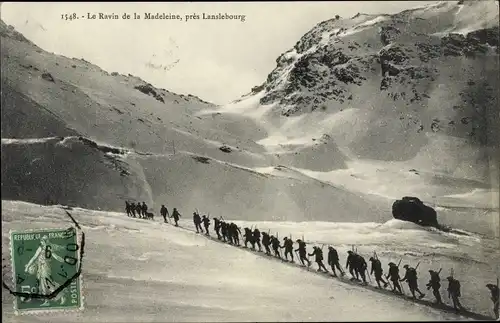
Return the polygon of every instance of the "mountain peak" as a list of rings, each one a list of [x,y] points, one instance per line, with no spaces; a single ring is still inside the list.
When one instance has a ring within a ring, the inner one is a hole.
[[[269,75],[265,83],[252,89],[252,92],[263,91],[262,104],[278,103],[282,110],[282,115],[288,115],[312,111],[324,105],[341,104],[351,101],[357,89],[373,80],[375,75],[383,76],[387,71],[391,73],[409,72],[411,78],[415,77],[414,71],[420,71],[432,79],[437,77],[438,71],[432,72],[431,64],[450,56],[477,57],[498,55],[498,42],[495,37],[498,33],[498,11],[490,12],[492,1],[467,2],[468,12],[456,3],[439,2],[423,7],[412,9],[393,15],[379,14],[375,15],[359,13],[350,19],[343,20],[333,19],[322,22],[308,32],[289,50],[278,57],[277,66]],[[454,34],[464,34],[463,39]],[[387,61],[387,55],[391,55],[391,59]]]

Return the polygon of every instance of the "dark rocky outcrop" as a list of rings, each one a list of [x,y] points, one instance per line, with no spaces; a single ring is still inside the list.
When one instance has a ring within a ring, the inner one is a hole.
[[[437,219],[437,214],[435,210],[431,207],[425,205],[421,200],[416,197],[403,197],[403,198],[394,202],[392,206],[392,213],[394,218],[400,220],[412,222],[420,225],[425,226],[439,227]]]
[[[41,76],[43,79],[51,82],[55,82],[54,78],[53,77],[50,73],[43,73]]]
[[[151,84],[147,84],[143,85],[139,85],[134,87],[134,88],[147,95],[149,95],[153,97],[157,100],[163,103],[165,103],[165,102],[162,96],[158,93],[155,90],[152,86]]]
[[[233,150],[229,147],[225,145],[224,145],[219,148],[219,149],[224,152],[227,153],[233,152],[231,151]]]

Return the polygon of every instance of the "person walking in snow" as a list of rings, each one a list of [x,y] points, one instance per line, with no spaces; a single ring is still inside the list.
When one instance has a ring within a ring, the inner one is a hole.
[[[210,219],[205,215],[202,216],[202,221],[204,225],[205,229],[205,235],[209,236],[210,235],[209,232]]]
[[[313,248],[313,252],[308,256],[315,256],[315,260],[318,265],[318,272],[322,270],[323,268],[324,272],[328,273],[328,271],[324,265],[323,262],[323,253],[321,249],[319,247],[315,246]]]
[[[487,284],[486,287],[490,290],[491,294],[491,299],[493,303],[493,310],[495,317],[495,319],[499,320],[499,301],[500,295],[499,286],[494,284]]]
[[[329,247],[328,257],[327,260],[329,265],[331,266],[334,277],[337,277],[335,266],[343,277],[345,274],[341,267],[339,263],[339,258],[337,250],[334,247],[330,246]]]
[[[288,237],[284,237],[283,239],[284,241],[283,246],[280,246],[280,248],[285,249],[285,258],[288,262],[288,256],[289,254],[291,258],[291,262],[294,262],[293,251],[293,240],[289,239]]]
[[[164,219],[164,223],[168,223],[167,216],[169,216],[169,213],[167,208],[162,204],[160,211],[160,213]]]
[[[219,218],[214,218],[214,229],[217,235],[218,240],[221,240],[221,236],[220,232],[221,228],[221,220],[217,219]]]
[[[143,218],[147,218],[147,215],[148,207],[144,201],[142,202],[142,206],[141,206]]]
[[[356,273],[360,275],[364,284],[367,284],[366,277],[367,268],[367,264],[365,260],[361,255],[357,254],[355,254],[356,259],[355,263],[356,265],[355,269]]]
[[[197,212],[193,212],[193,222],[195,226],[197,233],[198,233],[201,231],[203,234],[204,232],[201,226],[202,221],[199,214]]]
[[[130,205],[128,201],[125,201],[125,206],[126,212],[128,217],[131,217],[131,212]]]
[[[279,251],[280,243],[278,239],[272,235],[271,236],[271,245],[273,249],[275,256],[281,259],[281,256]]]
[[[227,238],[229,244],[234,245],[235,243],[235,239],[233,238],[234,232],[233,233],[234,229],[232,223],[225,223],[226,228]]]
[[[260,252],[262,252],[262,249],[260,241],[261,235],[260,231],[259,231],[256,227],[253,232],[253,241],[258,245],[259,251]]]
[[[248,243],[252,244],[253,236],[252,232],[249,227],[245,227],[244,230],[244,235],[243,235],[245,239],[244,242],[244,247],[247,248],[248,248],[247,243]]]
[[[370,257],[369,261],[371,262],[371,270],[370,275],[375,274],[376,281],[379,288],[382,288],[380,284],[380,282],[384,283],[384,288],[388,287],[388,283],[383,279],[383,271],[382,266],[380,260],[373,257]]]
[[[457,312],[464,309],[459,300],[460,295],[461,297],[460,286],[460,282],[452,277],[453,276],[448,276],[447,279],[449,283],[447,291],[448,291],[448,297],[452,299],[453,304],[454,308]]]
[[[307,265],[309,268],[311,264],[308,258],[307,259],[306,243],[300,239],[298,239],[295,241],[299,244],[298,249],[294,250],[297,252],[298,250],[299,255],[299,259],[301,262],[304,267],[305,265],[304,261],[307,261]]]
[[[136,215],[136,207],[134,202],[131,202],[130,205],[130,210],[132,217],[134,217],[135,219]]]
[[[142,208],[140,202],[137,202],[136,207],[136,213],[138,218],[142,218],[141,214],[142,212]]]
[[[173,218],[175,222],[175,226],[177,227],[178,226],[178,222],[181,216],[181,215],[175,207],[173,210],[173,212],[171,218]]]
[[[357,270],[356,271],[357,265],[357,260],[358,260],[355,253],[353,251],[349,250],[345,268],[348,269],[352,277],[351,280],[354,280],[359,281],[359,274]]]
[[[271,254],[270,248],[269,247],[271,244],[271,239],[268,233],[264,232],[262,232],[262,243],[266,251],[265,250],[266,255],[270,256]]]
[[[392,281],[393,285],[393,292],[398,292],[403,295],[402,289],[399,283],[400,276],[399,273],[399,269],[397,265],[392,262],[391,262],[387,265],[389,265],[389,271],[387,277],[386,275],[386,279],[390,279]]]
[[[430,276],[430,280],[427,284],[427,290],[433,289],[433,294],[436,300],[435,304],[439,305],[443,304],[441,297],[440,290],[441,285],[440,282],[439,272],[435,272],[434,270],[429,270]]]
[[[413,298],[416,298],[415,293],[416,290],[420,295],[419,298],[422,298],[426,295],[420,291],[418,287],[418,280],[416,270],[408,265],[404,265],[403,268],[407,269],[406,270],[405,276],[399,281],[407,281],[410,290],[412,294]]]
[[[235,223],[231,222],[230,225],[231,233],[231,237],[233,240],[233,244],[237,246],[240,246],[240,242],[239,237],[241,235],[241,231],[240,229]]]
[[[229,242],[230,244],[228,233],[228,224],[223,221],[221,221],[221,232],[222,238],[224,242]]]

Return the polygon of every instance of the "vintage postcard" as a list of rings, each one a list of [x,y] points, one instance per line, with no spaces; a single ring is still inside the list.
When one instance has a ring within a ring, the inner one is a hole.
[[[447,320],[499,320],[500,234],[499,0],[459,0],[453,1],[121,2],[0,2],[1,129],[3,285],[2,320],[8,322],[102,322],[443,321]]]

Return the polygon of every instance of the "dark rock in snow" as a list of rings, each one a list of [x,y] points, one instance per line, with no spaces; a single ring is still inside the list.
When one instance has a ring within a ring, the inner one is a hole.
[[[394,202],[392,206],[392,213],[394,218],[400,220],[412,222],[424,226],[429,226],[438,227],[437,214],[435,210],[431,207],[425,205],[421,200],[416,197],[403,197],[403,198]]]
[[[45,80],[52,82],[56,82],[55,81],[51,74],[49,73],[43,73],[41,77]]]
[[[224,145],[218,149],[222,150],[221,151],[228,153],[232,152],[232,149],[229,147],[225,145]]]
[[[134,88],[147,95],[153,96],[155,99],[163,103],[165,103],[163,97],[155,91],[155,90],[150,84],[147,84],[143,85],[135,86]]]

